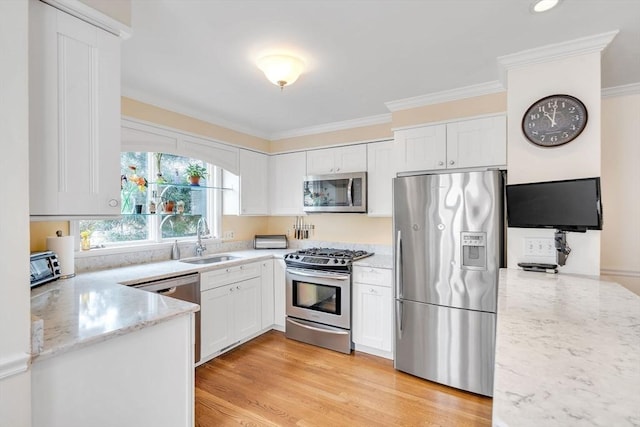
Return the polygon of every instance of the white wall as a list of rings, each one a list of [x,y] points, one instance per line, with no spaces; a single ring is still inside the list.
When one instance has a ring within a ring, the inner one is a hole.
[[[2,152],[0,167],[4,183],[0,188],[0,196],[5,203],[0,211],[0,240],[4,246],[0,259],[0,270],[3,276],[0,285],[0,426],[12,426],[27,427],[31,425],[30,410],[30,373],[28,369],[30,346],[30,309],[29,272],[28,159],[28,37],[28,0],[2,0],[0,5],[0,137]]]
[[[604,224],[602,233],[601,256],[601,273],[640,295],[640,142],[640,93],[636,90],[635,94],[605,98],[602,102],[602,185]]]
[[[601,168],[600,136],[601,130],[601,94],[600,53],[598,52],[515,68],[508,70],[508,93],[507,97],[508,113],[508,184],[600,176]],[[589,117],[587,127],[577,139],[563,146],[548,148],[535,146],[526,140],[521,130],[521,121],[524,113],[536,100],[552,94],[568,94],[579,98],[586,105]],[[561,268],[561,272],[600,275],[600,231],[589,231],[585,233],[567,233],[567,241],[572,250],[565,266]],[[529,261],[524,255],[524,237],[553,237],[555,230],[517,229],[508,228],[508,267],[517,268],[517,262]],[[547,260],[555,264],[555,257]]]

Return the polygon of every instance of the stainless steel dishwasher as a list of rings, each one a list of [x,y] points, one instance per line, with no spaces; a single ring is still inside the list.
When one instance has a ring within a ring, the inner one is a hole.
[[[195,273],[178,276],[176,276],[159,280],[139,283],[132,286],[136,288],[185,301],[194,303],[200,305],[200,278],[198,273]],[[200,311],[195,313],[195,362],[197,363],[200,359]]]

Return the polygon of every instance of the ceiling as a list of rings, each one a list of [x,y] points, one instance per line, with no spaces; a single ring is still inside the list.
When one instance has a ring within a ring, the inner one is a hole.
[[[499,77],[497,57],[525,50],[616,30],[621,30],[603,54],[602,88],[640,83],[640,0],[564,0],[555,10],[535,15],[529,12],[530,0],[253,0],[132,0],[132,37],[123,43],[122,77],[123,95],[250,134],[273,140],[325,124],[376,117],[389,113],[386,102],[497,81]],[[300,55],[308,66],[297,82],[282,91],[266,79],[254,63],[263,51],[285,48]]]

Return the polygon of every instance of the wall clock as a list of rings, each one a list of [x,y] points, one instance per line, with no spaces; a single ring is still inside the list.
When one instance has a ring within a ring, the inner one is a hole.
[[[577,138],[586,126],[588,116],[586,107],[580,100],[572,96],[558,94],[545,97],[532,104],[523,116],[522,129],[526,138],[535,145],[546,147],[553,147],[565,144]]]

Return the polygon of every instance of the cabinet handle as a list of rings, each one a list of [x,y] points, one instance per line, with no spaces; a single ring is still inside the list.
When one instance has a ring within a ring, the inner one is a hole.
[[[108,203],[109,207],[117,207],[119,203],[118,200],[114,199],[110,199]]]
[[[240,266],[240,270],[243,270],[244,268],[244,266]]]
[[[225,271],[228,273],[230,270],[228,267]]]
[[[370,293],[375,293],[375,289],[371,288],[370,289]]]
[[[449,165],[454,165],[455,163],[452,159],[450,162],[449,160]]]
[[[239,285],[235,287],[237,288],[235,289],[240,290],[240,286]]]
[[[234,290],[234,288],[232,287],[228,290],[231,292],[235,291]]]
[[[439,166],[443,166],[444,164],[444,162],[443,161],[439,161],[438,164]]]
[[[336,171],[339,172],[340,170],[340,168],[336,168]]]

